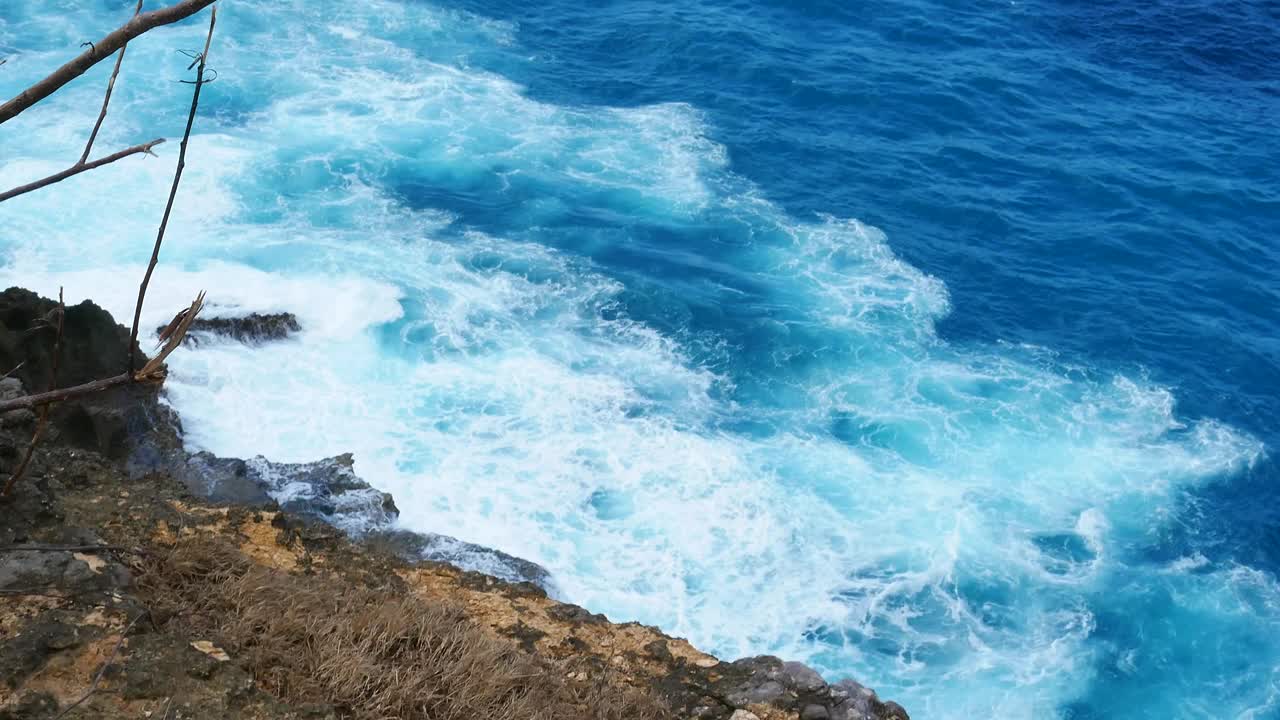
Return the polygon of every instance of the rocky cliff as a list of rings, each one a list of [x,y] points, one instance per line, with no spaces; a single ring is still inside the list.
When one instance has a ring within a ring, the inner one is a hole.
[[[725,663],[652,627],[610,620],[547,596],[548,574],[535,564],[447,536],[411,533],[395,528],[395,502],[355,476],[350,455],[294,465],[190,453],[182,446],[180,424],[151,387],[129,387],[58,407],[27,475],[0,505],[0,718],[598,718],[703,718],[719,720],[907,720],[904,710],[851,680],[830,685],[806,666],[764,656]],[[52,302],[12,288],[0,295],[0,372],[17,369],[0,382],[0,399],[43,389],[48,383]],[[128,334],[92,302],[67,308],[60,386],[120,372]],[[16,410],[0,417],[0,479],[7,479],[30,440],[36,414]],[[202,332],[262,343],[288,333],[261,332],[231,319],[203,325]],[[298,329],[291,318],[274,318],[270,328]],[[444,560],[486,570],[486,574],[462,570]]]

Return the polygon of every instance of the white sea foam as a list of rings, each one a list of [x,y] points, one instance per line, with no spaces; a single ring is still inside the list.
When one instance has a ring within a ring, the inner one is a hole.
[[[285,310],[298,315],[304,331],[290,341],[251,348],[223,341],[173,355],[168,390],[195,447],[292,463],[354,451],[358,474],[396,497],[405,527],[441,532],[534,560],[550,569],[565,597],[617,618],[647,621],[729,656],[768,651],[810,660],[833,675],[852,673],[925,717],[1048,717],[1082,691],[1108,648],[1098,642],[1098,594],[1158,581],[1163,592],[1185,593],[1191,618],[1232,629],[1274,627],[1275,580],[1246,568],[1210,571],[1194,561],[1151,570],[1126,558],[1137,540],[1175,513],[1179,490],[1249,464],[1262,450],[1255,441],[1217,422],[1179,420],[1172,394],[1147,382],[1068,368],[1048,351],[1014,346],[952,347],[935,336],[934,324],[950,307],[944,284],[896,258],[880,232],[850,219],[791,219],[727,170],[728,160],[694,108],[678,104],[623,109],[562,107],[531,99],[514,83],[463,62],[468,45],[514,42],[509,25],[471,25],[452,13],[396,3],[242,3],[223,8],[229,33],[213,52],[222,74],[201,121],[143,326],[153,328],[205,288],[214,314]],[[770,406],[732,399],[735,379],[701,364],[682,340],[617,311],[624,285],[582,256],[459,227],[452,214],[402,205],[392,179],[496,194],[556,186],[558,196],[532,199],[532,218],[570,206],[615,203],[658,220],[725,217],[750,228],[751,244],[736,258],[781,309],[767,327],[781,340],[770,347]],[[126,319],[163,202],[176,146],[151,159],[125,162],[0,207],[1,282],[94,299]],[[47,132],[51,142],[23,147],[0,131],[0,185],[43,174],[76,153],[82,120],[78,94],[25,123]],[[114,115],[139,114],[104,137],[110,143],[169,122],[147,101],[164,83],[128,76]],[[165,63],[165,45],[153,40],[130,49],[132,63]],[[1118,649],[1116,663],[1139,673],[1150,661],[1139,646]],[[767,432],[725,431],[728,421],[753,421]],[[457,51],[424,57],[424,36]],[[1275,700],[1242,694],[1255,715]],[[184,26],[169,41],[195,41],[199,29]],[[801,339],[820,335],[825,345],[815,351]]]

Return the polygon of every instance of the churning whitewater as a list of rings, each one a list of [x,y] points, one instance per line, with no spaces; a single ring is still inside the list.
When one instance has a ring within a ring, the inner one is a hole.
[[[1180,417],[1173,392],[1136,373],[1109,372],[1025,343],[950,343],[934,327],[952,309],[945,284],[897,258],[882,232],[850,218],[790,215],[738,170],[706,114],[682,102],[611,108],[536,98],[474,57],[499,55],[533,73],[538,65],[510,23],[419,2],[223,2],[211,62],[219,77],[206,91],[178,204],[142,326],[154,327],[203,288],[217,313],[292,311],[304,329],[291,341],[255,347],[216,342],[172,356],[168,392],[194,448],[295,463],[353,451],[360,476],[396,497],[404,527],[448,534],[532,560],[550,569],[561,597],[618,619],[649,622],[726,657],[766,652],[809,662],[833,679],[850,674],[924,718],[1064,716],[1096,681],[1153,651],[1103,627],[1136,613],[1182,628],[1182,638],[1150,633],[1160,652],[1197,654],[1183,672],[1187,696],[1150,699],[1178,717],[1190,704],[1215,717],[1273,717],[1280,678],[1279,588],[1272,574],[1191,554],[1154,561],[1143,549],[1177,515],[1184,490],[1249,468],[1265,451],[1260,440],[1221,421]],[[124,161],[0,207],[0,283],[93,300],[126,318],[171,177],[175,142],[153,159]],[[180,135],[187,87],[174,82],[187,62],[173,50],[199,46],[204,28],[185,23],[132,44],[100,148]],[[120,19],[122,4],[0,0],[0,94],[11,95]],[[0,185],[9,186],[56,171],[77,155],[109,68],[102,67],[0,130]]]

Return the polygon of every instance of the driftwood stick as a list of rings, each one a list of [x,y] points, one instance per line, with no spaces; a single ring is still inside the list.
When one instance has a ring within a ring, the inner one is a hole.
[[[6,122],[53,93],[88,70],[92,66],[105,59],[136,37],[155,28],[182,20],[212,4],[215,0],[182,0],[174,5],[134,17],[124,25],[90,46],[88,50],[0,106],[0,124]]]
[[[100,112],[77,165],[82,165],[86,163],[98,133],[105,118],[116,80],[120,70],[128,46],[127,42],[120,48],[113,71],[109,80]],[[139,16],[144,0],[138,0],[135,10],[134,17]]]
[[[46,429],[51,405],[47,404],[41,407],[39,416],[32,437],[23,457],[0,492],[0,498],[7,497],[24,474]],[[49,387],[50,391],[56,388],[57,382],[59,358],[65,321],[65,305],[62,287],[59,291],[59,302],[57,310],[57,322],[51,364]]]
[[[37,181],[0,193],[0,202],[34,191],[76,175],[139,153],[152,154],[152,148],[166,141],[162,138],[158,138],[147,143],[136,145],[88,163],[78,163],[60,172]]]
[[[73,399],[129,384],[132,378],[126,372],[116,376],[92,381],[79,385],[32,395],[28,395],[0,402],[0,414],[20,409],[30,409],[44,406],[49,404]],[[160,378],[146,378],[150,380]]]
[[[198,66],[190,110],[181,144],[174,176],[167,202],[158,231],[150,260],[139,289],[130,336],[128,362],[125,375],[132,375],[135,369],[135,354],[141,314],[147,289],[154,270],[158,262],[160,250],[185,165],[185,157],[192,128],[197,111],[201,89],[205,83],[204,74],[212,36],[216,22],[216,6],[211,9],[209,28],[203,52],[196,58]]]

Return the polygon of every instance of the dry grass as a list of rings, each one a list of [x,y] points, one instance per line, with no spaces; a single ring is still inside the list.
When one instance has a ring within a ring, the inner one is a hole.
[[[397,594],[391,590],[357,587],[338,579],[293,575],[254,564],[230,544],[205,538],[180,542],[169,555],[156,557],[141,578],[155,609],[192,632],[215,636],[266,690],[288,702],[313,703],[322,700],[332,703],[343,717],[364,720],[427,718],[434,720],[593,718],[600,720],[662,718],[668,715],[653,696],[600,676],[594,682],[574,683],[566,678],[566,668],[520,650],[516,645],[486,634],[457,607]]]

